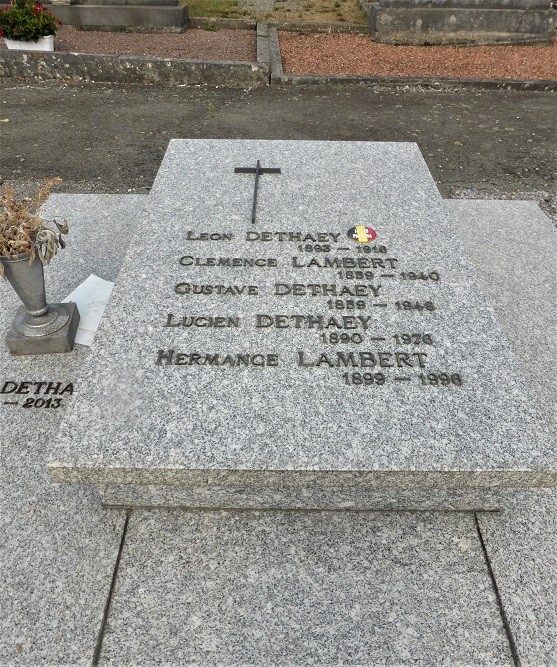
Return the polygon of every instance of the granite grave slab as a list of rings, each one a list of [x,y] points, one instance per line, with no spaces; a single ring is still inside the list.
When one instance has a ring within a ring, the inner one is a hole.
[[[0,666],[7,667],[18,665],[91,665],[125,523],[125,512],[103,511],[95,489],[80,486],[68,487],[53,484],[46,473],[46,464],[53,438],[63,414],[71,406],[80,366],[89,352],[89,348],[77,345],[71,354],[12,357],[3,340],[0,346],[0,622]],[[55,194],[45,206],[45,215],[66,218],[70,225],[67,250],[59,253],[45,272],[49,295],[60,301],[93,271],[115,281],[122,259],[122,255],[146,200],[146,196],[80,195]],[[0,329],[3,336],[20,301],[8,283],[0,280]]]
[[[231,666],[434,665],[483,665],[510,667],[513,662],[471,513],[307,512],[192,512],[160,511],[132,512],[100,658],[99,665],[178,665]]]
[[[554,434],[557,429],[557,379],[553,363],[557,357],[557,229],[534,201],[519,201],[451,200],[445,202],[451,220],[469,259],[480,280],[482,289],[493,309],[531,391],[531,395]]]
[[[278,651],[299,663],[299,655],[350,659],[370,646],[379,662],[396,653],[398,663],[449,656],[452,661],[512,665],[469,515],[436,518],[429,515],[293,515],[277,513],[254,516],[244,513],[133,513],[100,663],[118,664],[141,657],[142,664],[153,664],[165,656],[169,664],[181,664],[187,651],[209,664],[210,659],[250,654],[259,649],[276,658]],[[51,484],[44,474],[44,465],[60,413],[43,418],[38,409],[19,421],[26,431],[14,436],[15,422],[10,411],[3,427],[8,438],[2,442],[2,543],[0,553],[4,582],[0,587],[3,615],[0,625],[0,664],[90,664],[123,524],[123,513],[101,512],[94,493],[80,487],[66,488]],[[554,524],[555,492],[541,491],[510,494],[505,512],[483,514],[479,517],[522,665],[553,664],[554,645],[555,535]],[[552,281],[546,258],[554,230],[530,202],[444,202],[460,209],[457,228],[470,243],[465,231],[482,236],[489,263],[480,262],[494,290],[489,295],[499,317],[514,286],[504,282],[508,261],[522,260],[522,281],[530,275],[538,280],[525,298],[543,305]],[[70,246],[48,270],[47,281],[55,297],[60,299],[93,270],[115,280],[121,253],[146,198],[134,196],[55,196],[49,203],[50,213],[69,218],[72,229]],[[263,603],[257,589],[247,598],[242,576],[229,577],[215,562],[224,559],[234,575],[242,575],[241,565],[250,581],[274,581],[276,609],[272,630],[295,633],[296,650],[273,633],[244,635],[247,626],[259,621],[256,611]],[[76,378],[86,349],[49,364],[48,358],[13,360],[3,350],[2,372],[29,368]],[[512,348],[520,350],[532,332],[551,325],[551,312],[534,306],[531,321],[509,319],[504,328]],[[323,626],[333,630],[334,614],[324,614],[331,600],[351,617],[342,627],[355,646],[341,652],[332,642],[320,641]],[[223,598],[220,624],[202,600],[215,583],[243,604],[237,616]],[[3,321],[6,327],[17,300],[7,285],[0,283]],[[327,572],[329,556],[316,560],[316,542],[342,554],[342,566]],[[193,539],[198,548],[195,563],[209,564],[211,576],[184,562],[184,544]],[[304,604],[293,610],[298,630],[287,620],[280,603],[303,593]],[[527,238],[504,258],[506,236],[529,225]],[[349,570],[351,584],[374,594],[363,607],[343,583]],[[188,645],[183,642],[200,616],[205,622],[200,640]],[[329,598],[307,588],[310,581],[326,581],[331,591]],[[254,573],[250,540],[256,526],[260,556]],[[276,571],[276,549],[284,558],[287,547],[290,570]],[[426,609],[429,620],[425,628],[410,610]],[[232,640],[228,649],[215,640],[215,629]],[[307,617],[308,610],[321,612],[322,626]],[[366,549],[373,554],[371,570],[360,555]],[[551,373],[540,373],[540,396]],[[182,599],[182,614],[176,611],[176,599]],[[43,429],[32,442],[28,433]],[[489,253],[490,230],[495,241]],[[217,546],[214,535],[225,535]],[[370,608],[379,613],[363,617]]]
[[[49,465],[53,480],[108,485],[164,485],[170,495],[173,488],[238,489],[350,490],[480,489],[478,503],[496,487],[554,486],[557,475],[557,453],[507,343],[452,230],[444,205],[416,145],[327,142],[172,141],[151,192],[149,215],[137,231],[81,380],[79,392],[63,423]],[[236,168],[255,168],[258,160],[262,167],[282,170],[259,175],[256,208],[254,188],[258,173],[236,173]]]
[[[492,306],[531,388],[532,393],[555,438],[557,434],[556,381],[552,360],[556,357],[557,335],[556,303],[557,269],[557,231],[534,201],[482,201],[458,200],[445,202],[459,237],[481,279],[482,287]],[[554,488],[505,492],[508,497],[499,501],[505,511],[478,514],[478,519],[511,631],[522,667],[551,667],[556,664],[557,628],[557,494]]]

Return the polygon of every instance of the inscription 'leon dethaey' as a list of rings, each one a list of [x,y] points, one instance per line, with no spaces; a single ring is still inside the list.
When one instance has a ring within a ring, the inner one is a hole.
[[[260,232],[252,231],[247,231],[244,238],[247,242],[259,241],[268,242],[273,241],[299,243],[305,243],[309,242],[320,243],[333,242],[337,243],[341,237],[341,233],[329,232],[310,233],[302,232],[280,231],[264,231]],[[191,241],[230,241],[234,238],[234,234],[230,232],[200,232],[189,230],[186,234],[186,240]]]

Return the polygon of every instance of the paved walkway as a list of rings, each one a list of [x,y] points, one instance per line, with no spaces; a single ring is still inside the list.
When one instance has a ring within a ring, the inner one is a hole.
[[[60,173],[71,192],[146,192],[150,187],[170,138],[234,138],[405,141],[417,142],[443,195],[453,196],[464,189],[497,198],[501,192],[540,193],[540,199],[556,191],[557,163],[555,117],[555,93],[461,90],[446,92],[354,86],[269,87],[249,91],[188,88],[161,89],[152,87],[89,85],[65,85],[49,82],[42,84],[4,84],[6,91],[0,109],[0,119],[10,119],[0,125],[1,138],[0,169],[3,178],[32,182]]]

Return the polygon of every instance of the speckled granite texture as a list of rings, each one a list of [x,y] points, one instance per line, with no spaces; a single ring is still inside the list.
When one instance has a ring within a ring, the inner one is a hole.
[[[505,503],[505,511],[500,513],[482,513],[478,515],[479,522],[513,637],[516,643],[522,667],[555,667],[557,663],[557,564],[557,495],[554,490],[512,492]]]
[[[50,395],[0,393],[0,666],[7,667],[18,665],[90,665],[95,647],[124,526],[124,512],[102,510],[97,493],[92,489],[54,485],[48,478],[45,467],[53,436],[61,418],[74,400],[69,393],[64,394],[59,408],[22,408],[24,401],[57,397],[53,392],[57,383],[63,388],[74,381],[89,349],[78,346],[71,354],[21,358],[11,358],[2,340],[0,344],[0,390],[9,382],[54,382]],[[71,229],[67,246],[45,271],[48,297],[53,301],[62,299],[92,272],[115,281],[122,258],[121,251],[126,245],[145,200],[144,196],[108,196],[54,195],[48,204],[47,213],[68,218]],[[0,281],[0,329],[4,332],[9,325],[19,300],[7,282]],[[5,405],[4,401],[17,401],[18,405]]]
[[[502,498],[500,489],[373,489],[361,488],[299,489],[295,488],[285,489],[201,487],[190,487],[170,485],[137,485],[127,484],[99,488],[103,504],[106,508],[144,508],[169,507],[215,509],[260,509],[387,510],[498,510],[501,506]]]
[[[554,365],[557,354],[557,230],[535,202],[517,201],[452,200],[445,203],[467,256],[480,278],[482,290],[491,305],[537,403],[552,429],[557,429],[557,378]]]
[[[133,512],[99,664],[182,666],[194,655],[196,664],[235,667],[253,657],[253,665],[351,664],[387,664],[454,665],[513,665],[470,514],[433,515],[428,513]],[[122,532],[123,512],[101,511],[95,493],[76,486],[68,489],[49,483],[43,469],[61,411],[28,410],[17,422],[0,404],[0,610],[0,665],[90,665]],[[505,492],[505,512],[477,514],[522,667],[556,666],[557,529],[555,491]],[[528,363],[530,335],[551,326],[552,313],[542,305],[551,299],[551,265],[547,264],[546,221],[530,202],[445,202],[459,210],[457,230],[482,241],[470,246],[479,276],[495,310],[519,363]],[[123,250],[146,198],[133,196],[61,196],[52,197],[52,212],[68,218],[72,226],[69,246],[46,271],[49,298],[60,299],[92,271],[114,281]],[[15,378],[74,380],[87,350],[79,349],[73,355],[16,361],[0,350],[0,379],[3,385],[6,372],[23,372]],[[519,286],[537,289],[522,293],[523,303],[529,304],[530,316],[503,317],[514,290],[504,253],[515,268],[520,258]],[[533,395],[549,418],[552,373],[532,358],[541,386]],[[17,300],[8,285],[0,281],[0,326],[6,326]],[[509,248],[504,237],[530,226],[519,247]],[[539,356],[551,354],[551,336],[539,335]]]
[[[154,665],[252,666],[413,665],[513,665],[471,515],[371,513],[197,512],[152,511],[132,513],[100,659],[100,665]]]
[[[557,433],[556,386],[554,367],[557,339],[557,243],[557,233],[550,221],[534,202],[514,201],[468,201],[446,201],[461,241],[481,280],[483,290],[493,307],[509,343],[532,389],[532,394],[550,426],[554,439]],[[543,489],[535,491],[502,492],[505,497],[499,500],[504,512],[477,515],[522,667],[555,667],[557,663],[557,516],[557,494],[555,490]]]
[[[444,205],[416,145],[318,142],[172,141],[149,198],[149,220],[141,227],[129,251],[71,413],[67,415],[49,465],[55,480],[103,483],[181,483],[195,485],[309,487],[368,486],[406,488],[431,486],[457,488],[554,484],[556,478],[557,456],[492,312],[483,297],[451,231]],[[275,297],[274,284],[355,283],[338,277],[334,269],[292,268],[292,255],[306,263],[312,255],[299,251],[297,242],[245,241],[245,233],[282,230],[329,234],[337,256],[356,257],[355,243],[347,237],[348,229],[357,224],[371,225],[398,265],[392,277],[382,268],[370,282],[379,292],[367,298],[373,336],[389,338],[384,342],[365,340],[365,351],[427,352],[426,372],[460,373],[465,379],[463,387],[439,388],[420,386],[419,368],[384,369],[389,381],[382,387],[344,386],[341,368],[296,366],[297,350],[313,361],[322,351],[334,358],[338,350],[359,352],[362,348],[321,343],[318,332],[301,329],[255,329],[254,314],[343,314],[327,308],[326,298],[313,296]],[[202,366],[155,365],[158,350],[186,353],[278,353],[278,367],[233,369]],[[278,258],[277,269],[205,268],[183,267],[178,260],[183,256]],[[241,328],[186,329],[163,327],[168,314],[240,316]],[[258,296],[189,296],[176,294],[173,286],[184,281],[195,284],[258,285]],[[283,174],[262,176],[257,225],[249,223],[254,176],[233,173],[236,166],[254,165],[257,158],[266,166],[280,166]],[[433,334],[436,346],[395,346],[391,335],[408,331]],[[398,271],[439,271],[441,282],[401,281]],[[216,243],[186,240],[187,232],[233,233],[233,240]],[[395,301],[435,302],[435,312],[397,312]],[[412,381],[398,383],[393,379],[404,372]]]

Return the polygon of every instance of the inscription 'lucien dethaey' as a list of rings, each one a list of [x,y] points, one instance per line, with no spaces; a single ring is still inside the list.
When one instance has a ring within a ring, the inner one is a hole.
[[[270,328],[283,329],[293,328],[297,329],[322,330],[348,330],[361,329],[366,331],[371,328],[372,316],[357,315],[351,316],[330,316],[306,314],[272,315],[259,313],[254,315],[253,323],[255,328],[262,329]],[[163,328],[241,328],[241,320],[240,316],[211,316],[207,315],[191,316],[177,316],[172,313],[168,313]]]

